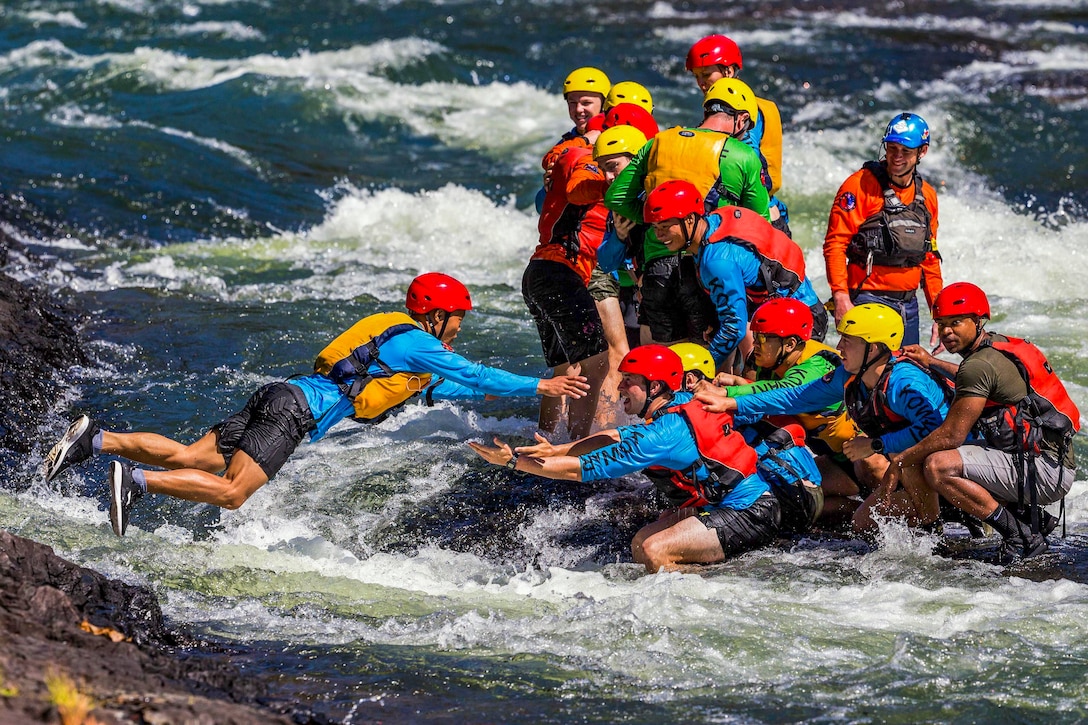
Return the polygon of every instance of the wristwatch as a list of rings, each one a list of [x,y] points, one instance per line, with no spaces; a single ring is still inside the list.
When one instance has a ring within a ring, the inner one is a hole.
[[[514,451],[510,460],[505,464],[506,468],[511,469],[515,469],[516,465],[519,455]]]
[[[875,453],[882,453],[884,450],[884,444],[881,438],[873,438],[870,443],[872,451]]]

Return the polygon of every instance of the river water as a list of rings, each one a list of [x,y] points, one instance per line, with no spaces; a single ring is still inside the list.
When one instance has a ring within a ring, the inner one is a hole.
[[[1080,479],[1068,499],[1069,536],[1044,565],[1005,571],[977,561],[934,557],[933,542],[888,525],[882,549],[829,539],[787,543],[694,573],[646,576],[629,560],[629,536],[650,516],[643,479],[572,485],[527,478],[484,465],[462,441],[532,434],[536,409],[532,400],[411,407],[376,427],[341,426],[318,444],[304,445],[278,476],[235,513],[163,498],[141,501],[125,540],[114,538],[105,516],[104,459],[42,485],[36,468],[73,411],[87,411],[115,429],[152,430],[188,440],[239,407],[256,385],[309,369],[317,349],[361,316],[400,307],[406,283],[419,272],[441,269],[468,282],[476,304],[456,345],[466,356],[529,375],[543,373],[538,342],[520,295],[520,276],[534,242],[538,158],[569,125],[559,88],[567,70],[588,63],[652,89],[662,125],[697,122],[699,96],[682,60],[691,42],[711,32],[728,32],[745,51],[744,78],[781,106],[785,125],[784,198],[819,294],[828,294],[819,247],[837,184],[876,153],[879,135],[892,113],[913,109],[931,122],[934,142],[921,170],[940,191],[940,244],[947,281],[970,280],[990,291],[996,330],[1029,337],[1045,350],[1083,411],[1088,409],[1088,294],[1088,1],[972,0],[871,3],[494,1],[38,0],[0,7],[0,184],[69,230],[44,236],[9,229],[58,265],[47,281],[85,306],[91,364],[73,369],[37,452],[3,475],[0,525],[108,574],[154,587],[174,624],[253,649],[247,666],[284,695],[337,722],[395,719],[483,722],[1078,722],[1088,718],[1088,490]]]

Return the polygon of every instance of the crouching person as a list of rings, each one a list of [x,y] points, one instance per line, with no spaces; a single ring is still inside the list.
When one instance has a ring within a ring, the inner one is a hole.
[[[650,572],[675,569],[685,564],[706,564],[719,562],[774,541],[782,518],[778,501],[757,471],[758,454],[734,428],[730,413],[709,413],[687,393],[679,393],[684,373],[680,356],[662,345],[647,345],[628,352],[619,368],[622,375],[619,391],[626,413],[646,419],[647,423],[608,430],[568,444],[556,446],[537,435],[537,445],[514,449],[496,438],[496,448],[470,442],[470,446],[488,462],[556,480],[588,481],[615,478],[643,469],[673,505],[658,520],[642,528],[632,540],[632,557]]]

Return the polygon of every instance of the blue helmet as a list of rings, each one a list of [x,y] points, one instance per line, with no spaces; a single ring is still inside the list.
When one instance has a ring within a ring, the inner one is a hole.
[[[881,143],[897,143],[907,148],[914,149],[928,145],[930,141],[930,130],[925,120],[913,113],[903,112],[893,117],[886,129]]]

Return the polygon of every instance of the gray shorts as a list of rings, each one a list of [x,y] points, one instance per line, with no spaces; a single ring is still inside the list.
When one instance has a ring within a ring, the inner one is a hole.
[[[957,448],[962,460],[964,477],[982,486],[999,502],[1018,502],[1018,475],[1015,459],[1011,454],[981,445],[968,444]],[[1039,505],[1045,505],[1057,502],[1067,494],[1076,476],[1076,469],[1062,468],[1046,455],[1040,455],[1035,458],[1037,473],[1037,492]]]

